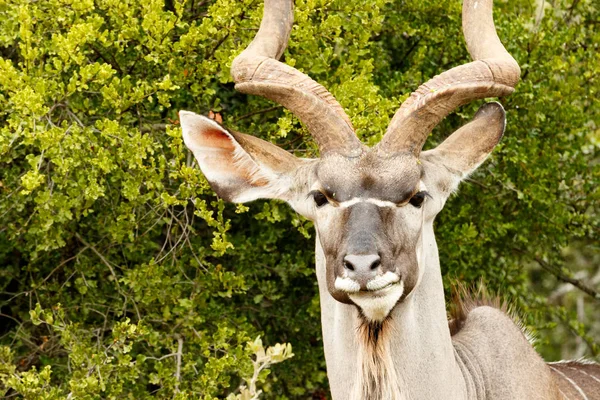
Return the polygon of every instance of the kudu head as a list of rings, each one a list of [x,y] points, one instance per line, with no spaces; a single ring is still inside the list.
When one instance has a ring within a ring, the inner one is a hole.
[[[504,131],[505,113],[499,102],[482,105],[472,121],[455,132],[435,149],[421,153],[424,142],[434,127],[454,109],[473,100],[510,94],[519,79],[519,66],[502,45],[496,33],[492,16],[492,0],[465,0],[463,6],[463,31],[473,62],[453,68],[433,78],[413,93],[396,112],[381,143],[369,149],[357,139],[350,121],[340,105],[326,89],[296,69],[277,61],[287,46],[293,19],[293,0],[265,0],[264,17],[254,41],[233,61],[232,74],[238,91],[263,96],[279,103],[293,112],[309,130],[319,146],[321,158],[308,160],[297,158],[272,144],[252,136],[228,130],[208,118],[184,111],[179,112],[185,143],[194,154],[206,178],[219,196],[230,202],[246,202],[261,198],[284,199],[299,213],[314,222],[325,258],[328,291],[337,301],[357,305],[368,321],[380,321],[386,318],[394,306],[408,297],[418,284],[424,268],[422,264],[424,224],[432,221],[460,181],[482,163],[499,141]]]

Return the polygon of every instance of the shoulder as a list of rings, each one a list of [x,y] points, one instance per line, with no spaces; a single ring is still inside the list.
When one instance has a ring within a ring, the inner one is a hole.
[[[528,335],[517,318],[507,312],[505,308],[491,305],[478,305],[466,309],[461,316],[450,321],[453,342],[488,350],[493,353],[501,352],[505,355],[514,351],[520,352],[524,349],[537,355],[533,349]]]
[[[453,344],[455,349],[458,362],[469,366],[469,373],[478,375],[478,380],[482,383],[489,398],[508,399],[558,399],[558,391],[549,368],[543,360],[535,350],[517,321],[504,310],[488,305],[480,305],[468,309],[460,321],[459,328],[452,337]]]

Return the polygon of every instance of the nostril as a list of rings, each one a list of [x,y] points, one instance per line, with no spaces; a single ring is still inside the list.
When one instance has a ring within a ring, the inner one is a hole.
[[[381,264],[380,259],[376,260],[371,264],[370,269],[373,270],[377,269]]]
[[[370,276],[371,274],[376,273],[379,268],[381,268],[381,257],[376,254],[348,254],[343,259],[343,264],[344,268],[347,272],[353,276],[355,276],[351,274],[366,274]]]
[[[354,265],[350,262],[346,260],[345,259],[343,263],[345,268],[351,271],[354,271]]]

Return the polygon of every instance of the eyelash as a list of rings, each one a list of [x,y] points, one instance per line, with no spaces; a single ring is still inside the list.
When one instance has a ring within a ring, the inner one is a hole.
[[[317,190],[309,192],[309,196],[312,196],[315,203],[317,207],[321,207],[329,203],[328,199],[327,198],[323,193]]]
[[[409,203],[413,206],[420,209],[426,197],[432,198],[431,197],[431,196],[428,192],[424,191],[418,191],[409,201]]]

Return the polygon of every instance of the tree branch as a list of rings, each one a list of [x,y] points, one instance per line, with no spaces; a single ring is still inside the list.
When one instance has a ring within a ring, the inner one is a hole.
[[[283,106],[274,106],[268,108],[255,111],[241,116],[234,120],[234,122],[238,122],[239,121],[250,117],[259,114],[261,114],[276,110],[283,108]]]
[[[535,255],[534,259],[543,269],[552,274],[558,279],[564,282],[569,283],[583,292],[587,294],[596,300],[600,301],[600,292],[599,292],[580,279],[571,278],[565,274],[557,267],[551,265],[539,257]]]
[[[178,347],[176,355],[176,369],[175,376],[176,380],[175,387],[174,392],[175,390],[175,394],[179,393],[179,384],[181,377],[180,373],[181,371],[182,347],[183,349],[183,339],[180,335],[177,340],[178,340]]]
[[[93,251],[103,263],[107,266],[111,273],[115,281],[118,290],[122,295],[122,293],[119,282],[118,283],[118,278],[112,266],[108,260],[93,246],[86,241],[77,233],[75,233],[75,237],[85,246]]]
[[[585,293],[594,299],[600,302],[600,292],[581,279],[573,278],[563,273],[561,268],[553,265],[549,263],[544,260],[539,256],[518,248],[513,248],[514,250],[522,254],[529,256],[540,265],[540,267],[553,275],[559,280],[563,282],[568,283]]]
[[[119,283],[119,280],[112,265],[96,248],[81,237],[79,233],[75,233],[75,237],[85,246],[94,252],[98,258],[102,261],[103,264],[107,266],[110,272],[114,279],[118,293],[125,299],[124,308],[126,303],[131,300],[137,315],[138,321],[142,319],[140,312],[136,303],[133,299],[129,299],[127,295],[122,289]]]

